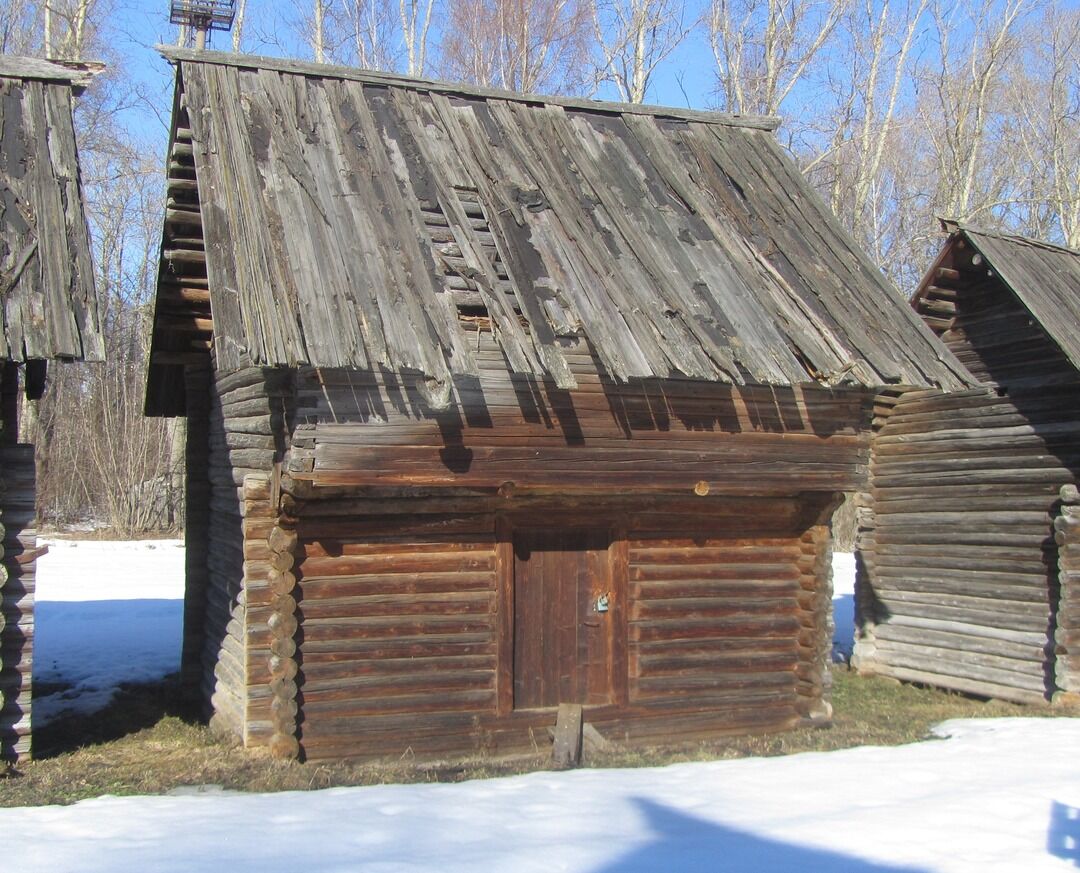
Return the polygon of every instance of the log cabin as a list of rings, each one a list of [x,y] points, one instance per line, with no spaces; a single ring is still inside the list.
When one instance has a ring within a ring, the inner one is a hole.
[[[857,636],[852,663],[861,671],[1024,703],[1066,698],[1080,690],[1080,509],[1076,487],[1080,454],[1080,251],[945,221],[948,239],[914,295],[914,308],[977,380],[977,386],[961,391],[916,390],[880,398],[874,428],[870,488],[861,498],[856,599]]]
[[[543,746],[560,707],[582,707],[585,722],[617,741],[677,740],[827,721],[831,634],[830,515],[842,493],[864,487],[872,397],[885,385],[963,387],[965,372],[849,238],[774,140],[770,119],[502,92],[365,71],[229,54],[160,49],[177,66],[165,223],[146,400],[148,415],[187,415],[187,574],[183,674],[217,728],[278,756],[324,759],[484,754]]]
[[[34,580],[37,555],[34,446],[19,443],[19,385],[30,402],[43,396],[48,361],[102,361],[105,349],[99,326],[88,232],[85,220],[71,98],[84,89],[100,65],[50,62],[0,54],[0,301],[3,323],[0,333],[0,574],[0,762],[24,759],[30,755]]]

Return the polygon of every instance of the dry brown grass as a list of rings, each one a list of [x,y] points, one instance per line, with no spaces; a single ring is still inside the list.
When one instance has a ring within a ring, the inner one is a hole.
[[[37,759],[0,778],[0,806],[64,804],[103,794],[159,794],[183,786],[211,784],[242,791],[308,790],[339,786],[405,782],[455,781],[504,775],[549,767],[548,755],[475,759],[451,764],[402,761],[373,764],[306,764],[276,761],[217,739],[176,702],[175,686],[168,681],[150,686],[129,686],[107,710],[90,718],[63,718],[37,732],[35,739]],[[590,767],[657,766],[676,762],[790,754],[805,751],[824,751],[863,745],[897,745],[926,738],[930,725],[953,717],[1080,716],[1080,709],[1022,706],[996,701],[981,701],[959,695],[851,674],[839,668],[833,694],[835,714],[832,726],[762,736],[723,738],[714,741],[661,748],[628,748],[617,746],[589,758]]]

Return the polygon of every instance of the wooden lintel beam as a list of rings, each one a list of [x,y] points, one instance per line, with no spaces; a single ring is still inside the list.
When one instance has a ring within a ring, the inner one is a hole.
[[[951,328],[953,320],[950,318],[941,318],[928,315],[923,315],[923,320],[931,329],[939,332],[943,332]]]
[[[955,302],[937,299],[923,299],[920,303],[920,313],[936,315],[950,318],[955,315],[957,307]]]

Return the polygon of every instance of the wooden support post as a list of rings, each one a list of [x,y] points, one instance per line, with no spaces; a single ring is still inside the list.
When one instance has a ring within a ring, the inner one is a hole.
[[[28,445],[0,446],[0,761],[29,761],[31,749],[31,675],[33,647],[33,604],[35,585],[35,562],[38,555],[35,518],[32,507],[35,501],[35,467],[33,447]]]
[[[553,751],[554,765],[558,768],[563,769],[576,767],[580,763],[582,740],[582,706],[578,704],[559,704],[554,740]]]

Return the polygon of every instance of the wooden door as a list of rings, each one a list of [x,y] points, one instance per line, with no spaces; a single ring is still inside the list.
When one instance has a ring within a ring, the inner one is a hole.
[[[609,555],[610,534],[607,530],[579,528],[558,529],[518,529],[513,534],[514,558],[513,596],[514,608],[514,709],[553,707],[561,703],[606,704],[613,699],[612,653],[615,625]],[[599,601],[606,596],[608,610]]]

